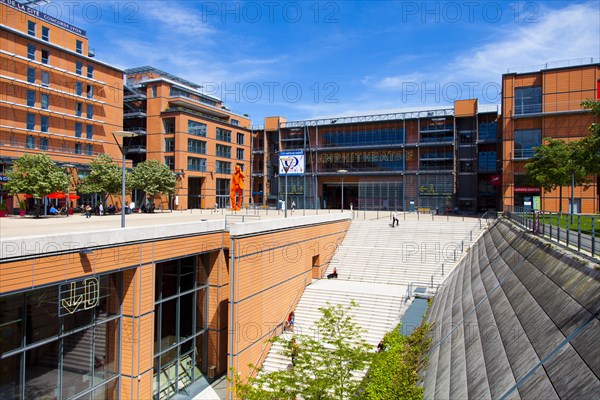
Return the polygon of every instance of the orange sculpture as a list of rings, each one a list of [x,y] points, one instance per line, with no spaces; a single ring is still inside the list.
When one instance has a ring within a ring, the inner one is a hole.
[[[239,165],[235,167],[235,172],[232,174],[230,190],[231,206],[232,210],[237,211],[241,209],[242,204],[244,184],[245,176],[241,169]],[[238,201],[236,204],[236,195],[237,194]]]

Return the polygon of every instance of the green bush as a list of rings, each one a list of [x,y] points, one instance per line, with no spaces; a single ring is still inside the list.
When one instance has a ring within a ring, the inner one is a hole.
[[[400,399],[419,400],[423,399],[423,388],[416,385],[419,380],[418,371],[426,365],[426,353],[429,347],[430,340],[426,335],[429,329],[428,324],[424,324],[419,327],[408,336],[402,336],[400,323],[397,328],[386,334],[383,340],[385,350],[375,356],[363,385],[364,390],[361,395],[361,399],[377,400]]]

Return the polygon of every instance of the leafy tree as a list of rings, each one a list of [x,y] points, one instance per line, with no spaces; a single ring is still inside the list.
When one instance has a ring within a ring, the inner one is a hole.
[[[35,200],[36,208],[36,216],[39,216],[39,199],[51,193],[58,191],[64,191],[69,185],[69,179],[64,170],[56,165],[50,157],[43,153],[30,155],[26,154],[15,161],[12,170],[7,172],[8,181],[4,186],[7,191],[11,194],[15,194],[24,193],[32,195]]]
[[[396,329],[386,334],[383,341],[385,350],[376,355],[369,371],[363,383],[364,390],[360,398],[371,400],[388,400],[396,399],[419,400],[423,398],[423,388],[417,385],[419,379],[418,371],[426,365],[426,354],[431,340],[427,335],[429,328],[427,324],[421,325],[408,336],[402,336],[400,323]]]
[[[535,185],[541,187],[546,193],[559,187],[559,211],[562,212],[562,187],[571,185],[573,177],[575,181],[575,185],[579,185],[585,182],[589,173],[585,166],[581,161],[582,157],[582,147],[580,141],[565,142],[564,140],[547,138],[547,144],[534,148],[535,152],[531,160],[525,166],[528,179]]]
[[[590,135],[581,140],[582,162],[591,176],[593,174],[600,175],[600,123],[596,122],[591,124],[589,128]],[[589,110],[600,120],[600,101],[587,100],[582,103],[583,108]]]
[[[348,399],[355,396],[361,383],[353,378],[353,373],[364,370],[369,364],[373,356],[373,349],[361,336],[364,331],[352,319],[348,312],[358,305],[353,301],[350,306],[336,305],[319,308],[323,316],[316,322],[314,335],[294,334],[293,339],[289,340],[282,336],[275,338],[273,342],[281,342],[284,348],[284,355],[290,357],[294,354],[294,365],[285,370],[268,373],[259,373],[245,382],[233,371],[233,385],[238,397],[250,400],[277,399],[296,399],[300,397],[304,399]]]
[[[115,163],[110,155],[104,154],[100,154],[89,164],[90,168],[90,174],[82,180],[78,187],[78,191],[85,194],[97,193],[101,194],[103,203],[108,196],[121,193],[122,187],[121,188],[122,172],[121,167]]]
[[[134,188],[143,190],[147,196],[152,197],[165,193],[171,194],[175,192],[176,185],[177,181],[173,173],[168,166],[162,164],[156,160],[147,160],[140,163],[134,168],[129,177],[131,185]]]

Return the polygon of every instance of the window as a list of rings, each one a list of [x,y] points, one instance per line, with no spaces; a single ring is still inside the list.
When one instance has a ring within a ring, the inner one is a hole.
[[[232,118],[230,121],[231,126],[232,125],[239,126],[239,121],[235,119]]]
[[[83,45],[82,41],[78,40],[76,40],[76,52],[80,54],[84,53],[83,52]]]
[[[205,172],[206,170],[206,159],[202,158],[190,157],[188,157],[188,164],[187,169],[191,171],[198,171]]]
[[[237,135],[237,144],[242,145],[244,144],[244,134],[238,132]]]
[[[199,154],[206,154],[206,143],[207,142],[198,140],[192,139],[188,139],[188,152]]]
[[[48,132],[49,124],[49,117],[47,116],[41,116],[41,131],[44,132]]]
[[[28,21],[28,34],[34,36],[36,35],[36,23],[32,21]]]
[[[27,136],[26,141],[26,147],[30,149],[34,149],[35,147],[35,138],[32,136]]]
[[[48,50],[42,49],[42,58],[41,60],[43,64],[49,64],[49,60],[50,54]]]
[[[167,152],[174,152],[175,150],[175,142],[174,138],[166,138],[164,142],[165,146],[164,151]]]
[[[76,143],[74,148],[75,152],[75,154],[82,154],[82,144],[80,143]]]
[[[533,129],[531,130],[515,130],[514,135],[514,151],[513,158],[528,158],[532,157],[534,152],[532,148],[541,146],[541,129]]]
[[[156,98],[157,96],[157,86],[155,85],[154,84],[151,88],[151,94],[152,98]]]
[[[75,94],[79,96],[81,96],[83,92],[83,86],[82,82],[76,82],[75,87]]]
[[[49,87],[50,83],[50,73],[46,71],[42,71],[41,74],[41,76],[42,86],[47,87]]]
[[[28,67],[27,70],[27,82],[31,83],[35,83],[36,81],[36,69],[31,67]]]
[[[35,107],[35,103],[36,99],[35,91],[31,90],[27,90],[27,106],[31,107]]]
[[[164,132],[165,133],[169,134],[170,133],[175,133],[175,119],[173,118],[167,118],[163,120]]]
[[[90,78],[94,79],[94,66],[88,64],[87,67],[87,77]]]
[[[91,144],[86,144],[86,149],[85,151],[86,155],[93,155],[93,145]]]
[[[88,119],[89,119],[93,118],[94,112],[94,105],[92,104],[87,104],[86,107],[86,115]]]
[[[49,94],[46,94],[42,93],[41,96],[41,108],[46,110],[49,109]]]
[[[36,46],[31,44],[28,44],[27,58],[31,60],[35,60],[36,56]]]
[[[236,152],[237,159],[240,160],[244,160],[244,149],[240,149],[238,148]]]
[[[39,139],[39,146],[40,150],[48,150],[48,138],[45,138],[43,137]]]
[[[217,144],[216,147],[216,156],[218,157],[231,158],[231,147]]]
[[[233,133],[229,130],[224,129],[220,128],[216,128],[216,139],[219,140],[227,142],[231,142],[231,133]]]
[[[93,125],[86,124],[86,138],[88,139],[92,139],[93,137]]]
[[[87,85],[86,90],[86,92],[87,98],[92,99],[93,99],[94,95],[93,85]]]
[[[164,159],[164,164],[168,166],[170,170],[174,170],[174,162],[175,160],[173,156],[165,156]]]
[[[81,102],[76,102],[75,113],[76,116],[80,117],[82,115],[82,111],[83,105]]]
[[[527,87],[515,88],[515,95],[514,114],[517,115],[529,114],[538,113],[542,112],[542,91],[540,85],[535,87]]]
[[[207,130],[207,126],[204,124],[199,122],[193,121],[189,120],[191,121],[188,121],[188,133],[194,135],[199,136],[206,137]]]
[[[26,122],[27,130],[35,130],[35,123],[36,117],[35,119],[35,114],[32,114],[28,113],[26,117]]]
[[[51,29],[45,26],[42,26],[42,39],[45,41],[49,41],[50,30]]]
[[[75,125],[75,137],[80,138],[82,137],[82,123],[76,122]]]
[[[76,66],[75,70],[76,74],[81,75],[82,73],[83,63],[79,61],[76,61]]]
[[[216,161],[216,173],[226,174],[230,174],[231,172],[231,163],[222,161]]]

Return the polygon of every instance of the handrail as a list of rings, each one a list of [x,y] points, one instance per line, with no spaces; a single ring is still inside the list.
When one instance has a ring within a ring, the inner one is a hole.
[[[261,219],[260,215],[253,215],[243,214],[237,215],[233,214],[235,215],[226,215],[225,218],[225,227],[227,230],[228,225],[227,221],[229,217],[230,221],[232,218],[239,219],[241,218],[241,223],[245,222],[245,218],[253,218],[259,220]]]
[[[285,315],[285,319],[280,322],[282,323],[277,324],[274,328],[269,335],[269,338],[265,342],[265,344],[262,349],[257,360],[257,363],[252,364],[252,370],[250,376],[256,371],[258,363],[261,359],[267,347],[267,343],[270,342],[276,332],[278,332],[280,326],[284,326],[286,320],[291,312],[293,307],[295,307],[297,299],[301,289],[306,288],[306,284],[307,278],[305,274],[303,285],[299,287],[295,295],[294,299],[284,315]]]
[[[468,237],[469,242],[473,242],[473,231],[476,229],[482,229],[482,220],[485,219],[487,227],[487,223],[488,219],[495,219],[491,217],[492,214],[487,211],[478,219],[478,221],[463,238],[460,243],[459,257],[463,253],[465,248],[464,244]],[[430,285],[432,289],[434,285],[434,279],[437,275],[441,273],[441,277],[445,275],[444,268],[444,264],[448,262],[450,257],[448,256],[442,261],[440,266],[435,270],[430,279]],[[459,247],[458,243],[454,248],[453,254],[454,260],[452,261],[456,261],[456,251]]]

